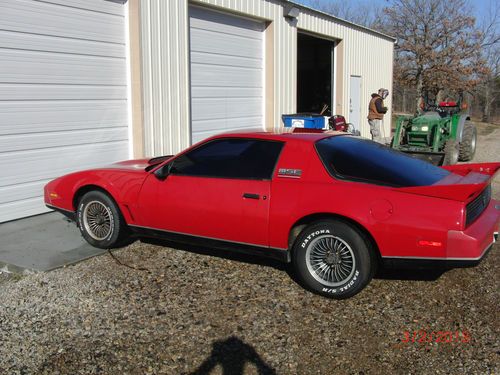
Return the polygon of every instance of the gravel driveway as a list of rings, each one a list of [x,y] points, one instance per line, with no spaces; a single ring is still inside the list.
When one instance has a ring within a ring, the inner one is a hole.
[[[137,242],[113,253],[122,263],[147,270],[133,269],[119,264],[108,254],[50,273],[29,275],[22,278],[0,274],[0,374],[208,374],[350,374],[449,373],[488,374],[499,373],[499,252],[498,242],[479,267],[453,270],[441,274],[428,272],[383,272],[359,295],[344,301],[329,300],[306,292],[291,279],[281,264],[243,256],[230,256],[199,249],[184,251]],[[500,159],[500,127],[481,126],[477,161]],[[452,331],[451,342],[417,343],[424,334],[444,336],[438,331]],[[500,199],[500,180],[496,178],[493,195]]]

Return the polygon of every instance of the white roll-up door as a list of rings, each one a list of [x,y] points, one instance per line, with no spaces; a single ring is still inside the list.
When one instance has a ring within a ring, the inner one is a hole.
[[[43,203],[43,186],[51,179],[73,171],[108,164],[128,157],[128,135],[125,6],[119,3],[100,0],[48,0],[43,2],[26,0],[0,0],[0,222],[11,220],[47,211]]]
[[[190,16],[191,112],[192,139],[194,143],[211,135],[230,130],[240,130],[264,127],[264,54],[263,23],[197,7],[190,7]]]

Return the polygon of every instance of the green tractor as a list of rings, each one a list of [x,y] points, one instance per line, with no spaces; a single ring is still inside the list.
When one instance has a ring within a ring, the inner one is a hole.
[[[450,165],[455,164],[459,161],[468,161],[472,159],[475,153],[476,146],[477,132],[475,125],[470,120],[469,115],[460,109],[460,105],[452,101],[438,103],[440,105],[428,105],[424,112],[415,116],[400,116],[397,120],[395,133],[391,144],[391,148],[410,154],[415,157],[425,160],[437,165]]]

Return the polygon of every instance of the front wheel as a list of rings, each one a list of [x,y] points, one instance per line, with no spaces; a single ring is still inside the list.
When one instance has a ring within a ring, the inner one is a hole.
[[[313,223],[304,229],[297,238],[294,245],[292,258],[294,270],[302,283],[306,288],[318,294],[332,298],[341,299],[350,297],[360,292],[372,279],[376,266],[376,261],[373,250],[363,234],[354,226],[340,220],[327,220]]]
[[[77,220],[80,231],[85,240],[94,247],[106,249],[118,247],[128,244],[129,236],[128,229],[125,221],[115,202],[106,194],[100,191],[90,191],[81,198],[78,205],[77,214]]]

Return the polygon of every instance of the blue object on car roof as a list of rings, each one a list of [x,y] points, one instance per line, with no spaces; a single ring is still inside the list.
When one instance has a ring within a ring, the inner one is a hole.
[[[326,128],[327,121],[325,117],[321,115],[316,114],[302,113],[297,114],[286,114],[282,115],[282,120],[285,127],[305,128],[314,129],[322,129]]]

